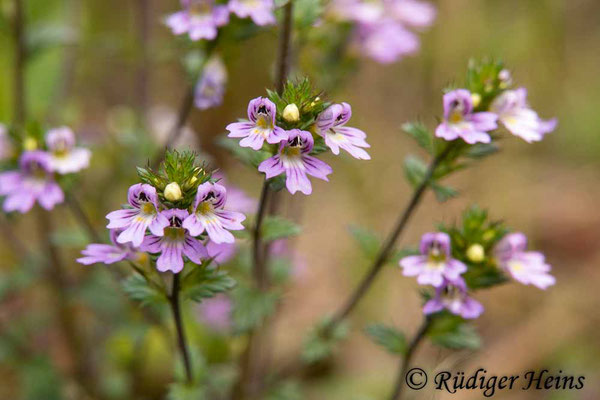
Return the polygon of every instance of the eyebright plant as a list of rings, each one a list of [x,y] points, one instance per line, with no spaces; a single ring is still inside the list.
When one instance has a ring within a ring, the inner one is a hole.
[[[351,116],[351,107],[348,103],[331,104],[322,100],[320,95],[314,92],[307,79],[295,83],[288,81],[281,95],[268,90],[268,97],[259,97],[251,100],[248,106],[248,121],[230,123],[227,128],[230,138],[242,138],[238,145],[260,152],[258,158],[249,155],[248,159],[254,159],[259,172],[264,172],[267,180],[285,175],[285,184],[289,192],[293,194],[299,191],[307,195],[312,193],[312,187],[308,175],[328,182],[328,175],[333,172],[331,167],[317,157],[328,149],[337,156],[341,148],[357,159],[367,160],[371,158],[364,149],[370,147],[366,140],[366,134],[358,129],[345,126]]]
[[[35,126],[30,129],[30,135],[19,141],[15,135],[10,136],[3,124],[0,128],[0,154],[8,166],[9,171],[0,173],[0,196],[5,196],[3,203],[3,211],[8,212],[16,211],[23,213],[30,211],[36,202],[46,210],[50,210],[64,201],[64,192],[59,183],[61,176],[65,177],[78,172],[88,167],[91,156],[90,150],[75,145],[75,135],[69,127],[62,127],[48,130],[44,136]],[[22,149],[16,153],[14,149]]]
[[[111,235],[116,236],[115,246],[90,245],[83,253],[85,257],[78,260],[85,264],[100,261],[106,263],[114,262],[116,252],[121,259],[130,258],[133,252],[143,252],[157,255],[156,268],[162,272],[170,271],[174,273],[181,272],[185,263],[184,258],[195,264],[201,264],[210,257],[206,247],[209,240],[215,244],[234,243],[234,238],[229,230],[242,230],[245,217],[242,213],[224,209],[227,199],[227,189],[214,180],[206,168],[195,164],[195,153],[167,152],[165,160],[157,172],[149,168],[139,168],[138,172],[141,182],[130,186],[128,193],[128,203],[123,209],[111,212],[107,216],[110,222],[107,226],[111,231]]]

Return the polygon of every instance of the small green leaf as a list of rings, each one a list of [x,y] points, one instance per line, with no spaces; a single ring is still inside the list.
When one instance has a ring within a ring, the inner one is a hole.
[[[366,334],[377,344],[383,346],[389,353],[395,354],[404,355],[407,348],[407,342],[404,334],[393,327],[382,324],[372,324],[367,326],[365,330]]]
[[[460,317],[446,312],[442,312],[431,316],[432,320],[430,327],[427,334],[431,341],[438,346],[454,349],[478,349],[481,345],[481,340],[474,327],[466,322]]]
[[[342,323],[336,324],[331,330],[329,324],[330,320],[327,318],[317,324],[311,331],[305,339],[303,343],[303,347],[301,357],[303,361],[310,364],[325,360],[331,356],[337,348],[337,344],[347,336],[348,332],[348,327],[346,323]]]
[[[268,183],[269,185],[269,189],[275,192],[277,192],[281,190],[285,187],[286,183],[286,178],[285,174],[282,174],[277,176],[270,179],[269,179]]]
[[[427,168],[424,162],[419,158],[415,156],[408,156],[405,160],[404,165],[404,169],[405,175],[410,184],[415,187],[421,184],[426,175]]]
[[[183,289],[184,295],[194,301],[200,302],[204,299],[213,297],[218,294],[231,290],[235,287],[236,281],[231,277],[224,270],[220,270],[216,267],[212,266],[200,266],[195,268],[184,278]]]
[[[140,302],[142,306],[159,304],[166,301],[165,294],[161,292],[156,288],[148,283],[145,278],[138,274],[134,274],[124,280],[122,284],[125,293],[132,299]]]
[[[267,242],[289,237],[297,235],[301,232],[301,228],[293,222],[282,217],[278,216],[269,216],[265,218],[262,227],[262,231],[261,231],[263,240]]]
[[[474,159],[479,159],[491,155],[495,153],[499,150],[496,144],[492,143],[478,143],[471,146],[465,154],[466,157]]]
[[[232,296],[234,305],[232,315],[236,332],[246,332],[261,324],[265,318],[272,314],[275,310],[276,304],[279,298],[279,294],[272,292],[263,292],[257,289],[248,287],[239,287],[233,292]]]
[[[444,186],[440,184],[435,182],[431,182],[431,187],[434,192],[436,199],[440,202],[444,202],[448,200],[457,196],[458,195],[458,191],[452,187]]]
[[[428,130],[426,126],[419,122],[413,123],[406,123],[402,125],[402,129],[411,136],[415,139],[419,146],[426,150],[427,152],[431,154],[433,149],[433,145],[432,136],[431,132]]]
[[[371,231],[359,226],[351,226],[350,231],[353,236],[358,243],[361,249],[367,258],[374,258],[379,250],[381,246],[379,238]]]

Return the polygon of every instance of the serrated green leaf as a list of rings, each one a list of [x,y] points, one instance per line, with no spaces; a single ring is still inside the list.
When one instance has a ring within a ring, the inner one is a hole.
[[[269,216],[264,219],[261,230],[262,238],[265,242],[268,242],[297,235],[301,232],[301,228],[295,223],[280,216]]]
[[[474,327],[466,322],[460,317],[444,311],[440,313],[432,315],[431,325],[428,330],[427,335],[433,343],[439,346],[454,349],[478,349],[481,345],[481,340]]]
[[[354,238],[358,242],[361,249],[367,258],[374,258],[379,250],[381,246],[379,238],[371,231],[359,226],[351,226],[349,229]]]
[[[197,266],[184,278],[183,287],[183,294],[188,298],[194,301],[200,302],[204,299],[213,297],[220,293],[226,292],[232,289],[236,286],[236,281],[225,271],[212,266]]]
[[[423,161],[419,158],[415,156],[408,156],[404,162],[404,169],[405,175],[410,184],[415,187],[421,184],[426,175],[427,171],[427,167]]]
[[[285,174],[282,174],[277,176],[270,179],[269,179],[268,183],[269,185],[269,189],[274,192],[277,192],[285,188],[286,184],[286,178]]]
[[[327,359],[335,352],[338,343],[346,337],[348,333],[348,325],[344,322],[337,324],[331,329],[329,324],[330,320],[327,318],[319,322],[309,333],[303,342],[301,357],[304,362],[309,364],[318,362]]]
[[[457,190],[451,187],[445,186],[435,182],[432,182],[430,185],[435,194],[436,198],[439,202],[444,202],[450,199],[455,197],[459,194]]]
[[[166,302],[165,294],[161,292],[156,288],[148,283],[140,274],[133,274],[122,282],[123,289],[130,298],[141,303],[142,306],[154,305]]]
[[[248,287],[240,287],[233,292],[232,296],[234,305],[232,314],[234,326],[237,332],[246,332],[262,324],[265,318],[272,314],[275,310],[276,304],[279,298],[279,294],[272,292],[263,292],[257,289]]]
[[[294,21],[296,26],[300,29],[305,28],[309,28],[313,27],[314,23],[319,19],[322,14],[323,10],[323,5],[322,0],[294,0]]]
[[[479,159],[493,154],[499,151],[497,145],[493,143],[476,143],[469,148],[465,154],[466,157],[474,159]]]
[[[406,123],[402,125],[402,129],[412,137],[415,139],[419,146],[426,150],[428,153],[432,154],[433,150],[433,142],[432,138],[433,136],[426,126],[419,122],[413,123]]]
[[[404,355],[407,348],[407,342],[404,334],[393,327],[382,324],[371,324],[365,328],[366,334],[377,344],[384,347],[389,353],[395,354]]]

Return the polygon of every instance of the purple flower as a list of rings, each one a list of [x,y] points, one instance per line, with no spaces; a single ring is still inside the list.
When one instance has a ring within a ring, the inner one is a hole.
[[[376,24],[359,25],[357,33],[362,51],[368,56],[378,62],[384,64],[389,64],[399,61],[402,56],[415,54],[419,50],[420,44],[417,36],[402,25],[390,19],[385,19]]]
[[[228,136],[234,138],[245,138],[240,141],[240,146],[245,147],[250,147],[255,150],[260,150],[265,140],[269,143],[274,144],[279,143],[287,138],[287,134],[282,128],[275,126],[276,110],[275,104],[267,98],[258,97],[250,101],[247,112],[250,122],[238,122],[229,124],[226,129],[230,132]]]
[[[487,132],[491,131],[497,128],[497,115],[490,112],[481,112],[473,113],[473,105],[470,92],[465,89],[458,89],[447,93],[443,96],[444,112],[444,121],[437,128],[435,133],[437,137],[440,137],[446,140],[454,140],[460,137],[467,143],[472,144],[479,142],[486,143],[490,142],[491,138]]]
[[[183,222],[189,215],[188,211],[179,209],[170,209],[161,212],[161,215],[168,220],[168,225],[164,230],[164,235],[157,236],[153,234],[145,237],[140,250],[152,253],[161,253],[156,262],[157,269],[162,272],[171,271],[178,274],[184,267],[184,255],[191,261],[197,264],[201,264],[203,259],[207,258],[208,254],[203,244],[197,239],[192,236],[183,226]]]
[[[215,297],[203,300],[201,304],[198,307],[200,314],[200,319],[206,324],[215,330],[221,332],[229,330],[232,323],[231,318],[232,306],[232,302],[230,298],[223,294],[220,294]]]
[[[444,280],[441,286],[437,287],[435,291],[435,297],[427,302],[423,307],[423,311],[426,315],[438,312],[445,309],[453,314],[458,315],[466,319],[473,319],[478,317],[484,310],[483,306],[477,301],[467,295],[467,289],[466,284],[462,278],[459,277],[454,280]]]
[[[221,105],[222,103],[225,90],[225,85],[227,81],[227,72],[223,63],[219,57],[215,56],[210,59],[206,64],[203,71],[202,76],[196,86],[195,93],[195,104],[197,108],[204,110]]]
[[[400,265],[403,269],[404,276],[417,276],[417,282],[422,285],[429,284],[436,287],[443,285],[445,279],[454,281],[459,278],[462,273],[466,272],[467,268],[462,262],[451,258],[450,241],[450,237],[445,233],[437,232],[439,233],[427,233],[422,236],[420,247],[421,255],[411,256],[406,257],[400,260]]]
[[[415,0],[391,0],[388,7],[391,11],[393,16],[398,20],[410,26],[420,29],[431,26],[435,19],[436,15],[436,9],[431,3]]]
[[[289,135],[288,139],[280,144],[278,154],[264,161],[259,165],[258,170],[265,173],[267,180],[286,172],[286,186],[289,192],[293,195],[298,190],[307,195],[312,193],[312,187],[307,175],[327,181],[327,175],[332,173],[332,168],[322,161],[309,155],[314,145],[312,135],[308,132],[295,129],[287,132]]]
[[[91,154],[90,150],[79,147],[75,147],[75,135],[71,129],[67,127],[59,127],[48,131],[46,135],[46,144],[50,153],[51,159],[51,165],[53,170],[60,174],[74,173],[88,167],[90,162]]]
[[[554,277],[550,274],[551,266],[546,264],[544,255],[539,252],[525,251],[527,247],[527,237],[522,233],[512,233],[505,236],[496,246],[494,250],[495,255],[500,266],[504,269],[516,280],[526,285],[531,284],[541,289],[545,289],[550,286],[554,285],[556,281]]]
[[[188,230],[192,236],[197,236],[206,231],[211,241],[217,244],[234,242],[234,237],[228,230],[243,230],[244,228],[241,223],[246,218],[244,214],[237,212],[223,209],[226,202],[226,190],[224,186],[207,182],[199,186],[193,206],[193,212],[184,221],[182,226]]]
[[[216,38],[218,27],[225,25],[229,22],[229,11],[226,5],[215,5],[213,0],[180,0],[184,10],[174,13],[168,17],[166,23],[176,35],[188,33],[191,40],[196,41],[202,39],[212,40]]]
[[[130,187],[128,191],[128,203],[132,208],[123,209],[111,212],[106,217],[110,221],[106,228],[113,229],[124,229],[117,238],[117,243],[124,243],[131,242],[136,248],[141,245],[148,227],[154,236],[163,236],[163,231],[165,227],[169,226],[169,222],[167,218],[159,212],[159,207],[156,189],[150,185],[140,183]]]
[[[55,182],[52,171],[50,155],[43,151],[26,151],[21,156],[19,162],[19,170],[2,173],[0,175],[0,196],[6,196],[3,206],[4,211],[8,212],[17,211],[24,213],[30,210],[37,201],[44,209],[49,210],[64,200],[64,194],[59,185]]]
[[[230,11],[237,15],[240,18],[250,17],[256,25],[262,26],[274,24],[276,21],[274,14],[274,9],[275,5],[273,0],[230,0],[228,5]]]
[[[542,140],[543,136],[556,128],[557,123],[557,119],[545,120],[540,119],[537,113],[531,109],[527,103],[527,91],[524,87],[514,90],[508,90],[499,95],[490,106],[490,110],[498,115],[499,119],[510,132],[515,135],[520,137],[529,143]]]
[[[134,260],[138,259],[138,252],[131,246],[118,243],[116,239],[120,231],[118,230],[112,230],[110,233],[110,239],[113,245],[105,244],[89,244],[82,252],[83,257],[77,259],[77,262],[85,265],[89,265],[97,263],[112,264],[127,259]]]
[[[358,159],[370,160],[370,155],[362,148],[368,148],[371,146],[365,141],[366,135],[363,131],[358,129],[344,126],[349,120],[352,114],[351,107],[348,103],[333,104],[323,111],[318,117],[316,123],[317,133],[324,138],[326,144],[335,155],[339,154],[339,149],[342,148],[354,157]]]

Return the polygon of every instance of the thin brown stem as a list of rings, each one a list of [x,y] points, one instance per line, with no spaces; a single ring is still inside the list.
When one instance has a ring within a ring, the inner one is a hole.
[[[424,338],[430,326],[430,319],[427,317],[421,326],[409,345],[403,359],[402,358],[401,363],[394,387],[391,395],[389,399],[392,400],[397,400],[401,399],[405,387],[406,377],[408,371],[414,354]]]
[[[14,40],[14,121],[18,128],[22,129],[25,122],[26,114],[25,72],[26,62],[26,48],[25,29],[24,0],[14,0],[13,36]]]
[[[141,119],[145,121],[149,100],[149,93],[148,86],[151,67],[150,60],[150,42],[151,0],[136,0],[136,7],[137,11],[136,20],[137,35],[139,46],[139,53],[137,71],[137,78],[135,83],[136,89],[137,108]]]
[[[428,167],[425,175],[422,181],[413,193],[407,205],[402,212],[393,230],[388,237],[385,243],[378,254],[374,262],[356,288],[333,316],[328,324],[324,329],[323,335],[331,334],[339,324],[349,316],[366,293],[385,264],[388,260],[395,246],[397,241],[404,230],[410,218],[416,209],[429,185],[432,178],[437,168],[440,164],[450,153],[455,145],[449,144],[433,158]],[[273,377],[273,382],[279,381],[294,376],[302,375],[306,370],[306,366],[296,357],[288,362],[275,373]]]
[[[270,191],[269,190],[269,184],[267,180],[265,180],[262,186],[258,209],[256,216],[256,221],[253,232],[253,259],[254,269],[253,274],[256,286],[262,290],[266,289],[269,283],[269,279],[265,264],[265,257],[261,232],[264,219],[266,215],[267,205]]]
[[[293,0],[289,0],[285,5],[283,9],[284,13],[281,28],[277,64],[277,72],[275,80],[275,87],[277,92],[281,94],[282,93],[289,74],[290,64],[291,39],[293,23],[292,25],[293,9]]]
[[[176,327],[177,341],[178,346],[184,365],[187,384],[192,383],[193,379],[193,375],[191,361],[187,344],[181,312],[180,299],[180,274],[174,274],[173,279],[172,291],[169,297],[169,301],[173,315],[175,327]]]
[[[157,167],[164,157],[164,151],[172,149],[172,148],[180,137],[193,108],[195,95],[195,85],[192,83],[187,89],[181,102],[175,123],[169,134],[169,135],[163,147],[151,162],[152,167]]]
[[[420,202],[426,190],[429,186],[432,177],[440,163],[450,152],[452,145],[447,145],[443,151],[433,158],[427,169],[426,173],[422,181],[417,187],[413,193],[407,205],[401,214],[394,228],[388,237],[385,243],[379,252],[374,262],[355,290],[342,305],[334,315],[326,330],[331,332],[337,325],[347,318],[367,292],[383,267],[388,260],[399,238]]]
[[[268,359],[265,345],[268,335],[268,321],[264,321],[262,326],[257,327],[249,332],[247,345],[240,359],[240,375],[233,389],[232,398],[238,400],[254,397],[262,388]],[[262,226],[267,212],[267,205],[271,202],[271,209],[276,210],[277,206],[275,202],[279,199],[269,190],[269,182],[265,179],[262,187],[253,234],[253,266],[252,273],[255,284],[258,289],[264,292],[268,291],[270,279],[268,272],[268,266],[269,246],[263,242],[261,234]],[[289,0],[283,8],[283,18],[281,22],[279,46],[276,66],[275,89],[281,95],[289,75],[293,8],[293,0]]]

